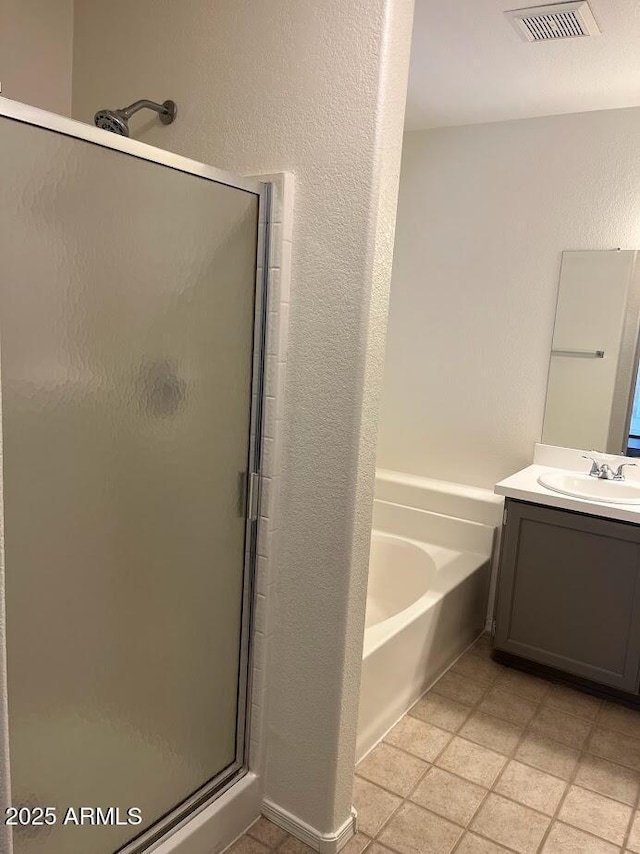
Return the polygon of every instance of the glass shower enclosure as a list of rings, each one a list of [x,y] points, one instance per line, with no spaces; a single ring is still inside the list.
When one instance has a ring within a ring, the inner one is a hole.
[[[252,572],[255,555],[264,326],[268,187],[73,121],[0,99],[0,347],[11,803],[20,809],[13,832],[15,854],[104,854],[143,851],[240,775],[244,767]]]

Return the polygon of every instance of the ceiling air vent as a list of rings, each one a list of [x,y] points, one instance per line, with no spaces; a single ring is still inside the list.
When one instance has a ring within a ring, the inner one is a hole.
[[[511,11],[505,13],[517,31],[524,40],[530,42],[548,41],[561,39],[586,37],[601,34],[589,5],[585,0],[577,0],[577,2],[567,2],[558,4],[541,6]]]

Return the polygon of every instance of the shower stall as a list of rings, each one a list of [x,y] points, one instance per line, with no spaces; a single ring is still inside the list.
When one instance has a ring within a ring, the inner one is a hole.
[[[8,708],[14,854],[106,854],[145,851],[235,781],[245,771],[252,584],[257,528],[269,185],[240,178],[99,129],[0,98],[0,344]]]

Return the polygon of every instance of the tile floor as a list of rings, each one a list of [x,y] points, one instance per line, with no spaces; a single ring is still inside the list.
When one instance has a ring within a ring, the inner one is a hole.
[[[433,687],[356,768],[354,803],[358,811],[359,834],[346,846],[345,854],[425,854],[499,854],[506,852],[521,854],[613,854],[618,851],[640,853],[640,713],[501,666],[490,659],[487,639],[483,637]],[[232,854],[307,854],[311,850],[262,817],[231,849]]]

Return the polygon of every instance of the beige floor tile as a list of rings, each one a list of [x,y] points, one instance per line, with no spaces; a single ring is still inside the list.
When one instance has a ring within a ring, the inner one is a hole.
[[[622,844],[632,811],[628,806],[573,785],[570,789],[562,805],[558,818],[564,822],[606,839],[618,845]]]
[[[453,732],[457,731],[471,712],[471,707],[433,693],[429,694],[423,697],[409,710],[408,714],[434,726]]]
[[[505,755],[511,755],[515,749],[524,731],[524,727],[510,723],[499,718],[476,711],[467,720],[459,732],[460,736],[468,739]]]
[[[588,752],[635,770],[640,771],[640,740],[625,735],[619,732],[597,726],[591,736],[587,746]]]
[[[406,802],[380,834],[380,841],[401,854],[449,854],[462,834],[462,829],[446,820],[416,805]]]
[[[227,850],[228,854],[269,854],[272,850],[256,839],[246,834],[237,839]]]
[[[548,695],[545,699],[545,705],[553,707],[570,714],[592,720],[595,719],[602,705],[601,699],[573,689],[563,685],[553,685]]]
[[[508,850],[492,842],[473,833],[467,832],[456,849],[455,854],[504,854],[509,854]]]
[[[600,726],[624,733],[626,735],[640,739],[640,710],[634,709],[609,702],[604,702],[598,722]]]
[[[581,760],[574,782],[578,785],[632,806],[635,804],[640,782],[640,774],[634,770],[612,763],[607,760],[591,755],[585,755]]]
[[[491,652],[491,640],[489,634],[483,633],[470,648],[469,652],[478,656],[489,657]]]
[[[385,741],[395,746],[403,749],[428,762],[433,762],[452,738],[452,733],[434,726],[407,714],[385,737]]]
[[[353,802],[358,814],[358,826],[360,831],[369,836],[375,836],[386,821],[401,804],[400,798],[363,779],[356,777],[354,781]]]
[[[554,822],[542,850],[542,854],[617,854],[619,848],[604,840],[595,837],[560,822]]]
[[[567,785],[565,781],[539,770],[512,760],[505,769],[494,789],[498,793],[546,814],[553,815],[562,797]]]
[[[419,805],[424,807],[441,816],[464,826],[468,824],[487,793],[482,787],[433,766],[427,773],[411,796],[411,800]]]
[[[541,679],[515,669],[506,668],[497,681],[497,687],[526,698],[533,701],[538,702],[547,694],[550,688],[550,683],[545,680]]]
[[[461,738],[455,737],[435,763],[440,767],[445,769],[486,788],[490,788],[507,760],[503,755]]]
[[[550,823],[550,819],[528,808],[505,799],[498,795],[491,793],[481,807],[476,817],[472,823],[471,829],[476,830],[483,835],[522,854],[535,854]]]
[[[627,850],[634,852],[640,852],[640,813],[636,811],[627,845]]]
[[[486,683],[480,682],[450,671],[448,671],[433,686],[430,693],[435,693],[461,703],[468,705],[475,705],[487,691],[487,687]]]
[[[525,725],[533,718],[537,710],[537,704],[532,701],[518,695],[504,691],[494,686],[484,698],[479,706],[479,710],[519,725]]]
[[[462,656],[453,666],[450,671],[483,683],[489,684],[495,681],[502,672],[505,669],[488,657],[478,655],[471,650]]]
[[[427,763],[389,744],[383,742],[377,745],[357,767],[358,775],[401,796],[406,797],[428,767]]]
[[[247,833],[251,836],[270,848],[276,848],[285,838],[288,833],[264,817],[260,817],[249,829]]]
[[[311,854],[315,850],[303,842],[292,836],[287,834],[286,838],[280,845],[277,850],[279,854]]]
[[[382,845],[378,842],[374,841],[367,850],[367,854],[392,854],[392,852],[386,847]]]
[[[515,758],[525,763],[554,775],[568,780],[575,770],[580,754],[576,749],[553,741],[538,733],[531,732],[526,735],[516,751]]]
[[[357,832],[341,850],[341,854],[361,854],[371,841],[371,838],[361,832]]]
[[[539,732],[551,739],[576,748],[582,748],[593,725],[591,721],[573,716],[551,707],[542,707],[531,723],[531,730]]]

